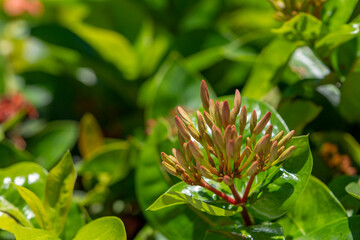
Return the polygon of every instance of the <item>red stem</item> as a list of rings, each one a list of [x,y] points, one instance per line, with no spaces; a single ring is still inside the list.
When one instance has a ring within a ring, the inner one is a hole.
[[[230,188],[235,199],[238,205],[239,204],[241,203],[241,198],[239,194],[234,185],[232,185],[228,187]]]
[[[246,203],[250,190],[251,187],[254,180],[256,174],[255,174],[251,176],[247,184],[243,197],[241,201],[241,203],[244,203],[242,204]]]
[[[202,181],[201,184],[201,186],[211,191],[231,204],[236,205],[239,203],[234,199],[230,197],[224,193],[218,190],[210,185],[204,181]]]

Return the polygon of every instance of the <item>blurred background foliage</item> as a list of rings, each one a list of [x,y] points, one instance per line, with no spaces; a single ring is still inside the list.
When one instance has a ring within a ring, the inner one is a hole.
[[[129,239],[198,239],[196,229],[205,229],[213,221],[184,206],[151,213],[144,210],[176,181],[160,167],[160,151],[168,152],[176,144],[173,120],[176,105],[181,105],[190,111],[199,107],[200,80],[204,79],[209,83],[212,97],[232,94],[236,88],[245,96],[266,101],[279,111],[290,129],[295,129],[297,135],[310,134],[314,160],[313,174],[330,186],[334,193],[349,211],[358,212],[360,204],[343,190],[346,184],[357,180],[360,164],[360,75],[359,17],[360,1],[354,0],[309,1],[313,7],[292,9],[281,1],[253,0],[108,0],[87,1],[83,0],[54,1],[50,0],[0,0],[0,123],[0,167],[4,168],[21,161],[32,161],[49,170],[56,164],[67,149],[71,149],[78,172],[74,200],[86,213],[88,219],[109,215],[119,216],[124,222]],[[12,237],[3,234],[5,240]]]

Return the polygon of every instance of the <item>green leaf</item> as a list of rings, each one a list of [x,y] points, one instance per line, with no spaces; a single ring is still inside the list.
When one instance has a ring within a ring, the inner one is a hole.
[[[298,137],[293,137],[288,144],[287,146],[294,145],[295,149],[290,158],[285,161],[280,167],[272,167],[269,171],[264,173],[266,176],[264,183],[251,190],[251,194],[248,200],[249,212],[255,216],[262,219],[275,219],[285,214],[288,209],[291,208],[301,194],[305,187],[311,174],[312,166],[312,157],[307,136],[302,136]]]
[[[358,1],[359,0],[327,0],[324,5],[324,8],[322,18],[323,22],[326,23],[329,27],[330,31],[333,31],[337,29],[349,21],[352,15],[356,10],[355,6],[357,5]]]
[[[7,167],[15,163],[26,161],[33,161],[35,160],[33,156],[29,153],[26,151],[21,150],[17,149],[12,145],[8,143],[4,142],[0,142],[0,152],[1,158],[0,167],[2,168]]]
[[[147,210],[156,211],[166,207],[183,204],[190,204],[195,208],[206,213],[217,216],[231,216],[242,211],[242,207],[237,207],[226,202],[220,198],[210,191],[199,186],[190,186],[183,182],[181,182],[171,187],[166,193],[165,193],[158,198]],[[215,186],[216,189],[223,189],[227,186],[224,184],[220,185],[213,181],[209,181],[208,183]]]
[[[318,116],[322,109],[322,107],[314,104],[313,102],[304,100],[297,100],[293,101],[286,101],[279,106],[278,110],[284,119],[290,129],[294,129],[297,134],[301,134],[304,127]]]
[[[280,225],[276,223],[266,223],[259,225],[254,225],[249,227],[239,226],[231,226],[221,227],[209,230],[207,232],[206,236],[203,240],[225,240],[230,239],[249,240],[253,240],[276,239],[281,239],[285,240],[283,231]]]
[[[297,238],[298,237],[304,236],[317,229],[321,228],[330,223],[347,216],[344,209],[340,203],[324,183],[314,177],[311,177],[305,189],[299,198],[285,216],[278,221],[282,226],[286,236]]]
[[[0,229],[1,229],[5,230],[14,234],[16,239],[19,240],[61,240],[48,231],[40,229],[23,227],[24,226],[19,225],[15,220],[6,214],[1,212],[0,213]]]
[[[44,202],[44,206],[49,215],[50,220],[53,225],[54,230],[55,234],[60,235],[63,229],[68,213],[72,197],[73,190],[76,178],[76,173],[70,152],[67,152],[63,157],[59,163],[50,171],[46,181],[45,197]]]
[[[260,99],[270,91],[277,83],[277,81],[282,70],[285,67],[294,51],[298,47],[296,43],[286,40],[282,38],[277,38],[274,40],[264,48],[258,56],[255,63],[250,76],[242,92],[242,95],[248,97],[256,99]]]
[[[194,240],[203,238],[207,228],[216,226],[216,222],[208,215],[197,210],[184,205],[179,205],[174,207],[170,207],[154,212],[146,210],[160,195],[167,191],[170,186],[174,184],[174,181],[161,166],[161,161],[159,151],[170,151],[175,143],[169,140],[170,135],[169,124],[166,120],[158,121],[157,122],[144,147],[141,152],[136,170],[135,182],[136,186],[136,195],[143,213],[148,221],[152,225],[169,239],[176,240],[181,240],[185,239]],[[215,218],[224,221],[222,217]]]
[[[83,211],[85,210],[81,210],[79,206],[73,201],[72,201],[70,205],[69,211],[62,234],[60,236],[61,239],[66,240],[73,240],[76,234],[85,224],[86,223],[84,214]]]
[[[343,84],[341,88],[341,98],[339,107],[340,111],[349,121],[354,122],[359,122],[360,116],[360,99],[358,96],[358,89],[360,89],[360,81],[358,81],[360,77],[360,72],[356,72],[349,75],[348,76]]]
[[[79,137],[78,144],[79,150],[81,154],[84,158],[84,160],[85,160],[87,156],[88,158],[92,152],[103,145],[104,143],[104,139],[103,134],[99,125],[95,118],[92,114],[88,113],[87,112],[82,118],[80,122],[79,131]]]
[[[15,206],[8,201],[2,196],[0,196],[0,212],[8,213],[9,214],[15,218],[18,222],[24,226],[28,227],[32,227],[32,225],[29,220],[25,217],[24,213],[22,213],[20,209]]]
[[[333,193],[347,211],[349,216],[349,214],[351,215],[357,212],[360,208],[360,201],[359,201],[350,195],[349,195],[345,189],[347,185],[353,182],[359,181],[359,177],[342,175],[333,179],[328,185],[328,186]]]
[[[28,145],[27,149],[38,158],[37,161],[39,164],[47,169],[51,169],[58,160],[59,160],[66,150],[71,149],[74,145],[76,141],[78,133],[77,126],[76,122],[70,121],[56,121],[48,124],[44,130],[34,137],[27,140]]]
[[[315,240],[332,239],[351,240],[355,240],[360,238],[360,227],[359,229],[360,216],[352,216],[354,217],[346,218],[341,218],[334,222],[331,222],[322,228],[313,231],[309,234],[305,236],[298,238],[295,239],[297,240],[306,240],[310,239]]]
[[[315,51],[322,57],[326,57],[336,48],[342,44],[359,36],[360,34],[360,24],[358,23],[352,23],[345,25],[341,26],[337,31],[331,32],[322,38],[318,41],[317,42],[315,46]]]
[[[109,240],[127,240],[126,235],[125,228],[123,223],[119,218],[113,217],[102,217],[91,222],[86,225],[79,230],[74,239],[75,240],[81,240],[85,239],[90,240],[104,239]]]
[[[289,62],[289,67],[290,65],[291,70],[298,74],[301,79],[322,79],[327,76],[330,72],[329,68],[322,62],[308,46],[304,46],[296,49]]]
[[[52,226],[47,213],[44,208],[43,204],[39,198],[31,191],[24,187],[14,185],[21,196],[26,202],[30,207],[33,212],[38,223],[40,227],[41,228],[47,230],[52,230]]]
[[[129,40],[117,31],[113,31],[109,29],[102,28],[80,22],[83,19],[68,19],[65,25],[76,34],[88,43],[92,48],[96,50],[101,57],[105,60],[115,65],[124,75],[127,79],[132,80],[136,79],[139,73],[138,64],[138,59],[135,51]],[[69,13],[70,15],[72,10],[68,8]]]
[[[360,189],[359,182],[352,182],[347,185],[345,189],[347,193],[348,193],[355,198],[359,199],[360,201]]]
[[[158,117],[169,115],[169,111],[180,104],[184,107],[194,109],[200,106],[201,101],[200,96],[200,83],[202,76],[195,72],[190,71],[181,57],[177,53],[173,52],[166,60],[152,79],[151,79],[142,86],[139,94],[140,98],[139,100],[145,108],[145,115],[146,119],[154,119]],[[210,95],[214,96],[210,86]],[[182,94],[178,94],[179,89],[182,89]]]
[[[26,162],[21,162],[23,163],[18,163],[6,168],[0,169],[0,199],[1,197],[0,206],[0,210],[8,213],[15,217],[17,221],[25,226],[29,226],[36,223],[33,212],[29,206],[23,199],[18,192],[12,182],[19,186],[23,186],[33,192],[37,195],[39,199],[43,199],[47,172],[40,166],[38,164]]]
[[[282,34],[286,38],[292,41],[303,41],[306,43],[311,45],[320,35],[321,31],[321,21],[315,17],[309,14],[305,13],[299,13],[294,17],[289,20],[283,24],[281,28],[272,31],[278,34]]]
[[[127,157],[128,155],[129,145],[126,141],[122,142],[108,144],[100,148],[93,152],[89,158],[86,158],[84,163],[79,170],[79,174],[87,174],[89,173],[99,177],[103,176],[103,174],[108,174],[111,183],[118,181],[126,177],[130,169],[130,163]]]

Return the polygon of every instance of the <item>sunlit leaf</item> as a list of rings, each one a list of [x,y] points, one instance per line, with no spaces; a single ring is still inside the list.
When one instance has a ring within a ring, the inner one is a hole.
[[[8,213],[12,215],[19,222],[25,226],[37,225],[32,211],[28,204],[25,202],[16,189],[14,185],[22,186],[34,192],[39,199],[42,200],[44,196],[44,193],[47,171],[35,163],[22,162],[24,163],[18,163],[6,168],[0,169],[0,198],[2,199],[0,202],[1,209],[0,210]],[[10,184],[13,182],[15,184]]]
[[[293,71],[299,75],[301,79],[322,79],[327,76],[330,72],[329,68],[320,60],[308,46],[304,46],[304,47],[297,48],[293,54],[289,62],[289,65],[292,71]]]
[[[15,185],[17,190],[21,196],[26,202],[30,207],[33,212],[38,223],[41,228],[44,229],[48,230],[52,230],[52,226],[50,221],[49,220],[48,215],[44,208],[42,201],[31,191],[24,187]]]
[[[68,151],[63,157],[59,163],[49,172],[46,182],[44,205],[45,209],[48,213],[50,220],[53,225],[54,230],[55,234],[60,235],[63,229],[68,213],[72,197],[73,190],[76,177],[76,172],[73,164],[72,157]]]
[[[248,201],[250,214],[251,212],[255,216],[264,219],[275,219],[285,214],[287,210],[291,208],[303,191],[311,174],[313,162],[312,161],[312,157],[307,136],[301,136],[299,137],[293,137],[288,144],[288,146],[294,145],[295,149],[290,158],[285,161],[280,167],[274,167],[269,170],[263,183],[256,188],[254,187]]]
[[[356,9],[355,7],[358,2],[358,0],[327,0],[324,5],[324,11],[323,9],[322,19],[329,27],[330,31],[336,30],[337,29],[350,20],[350,18],[355,11],[356,14]]]
[[[119,218],[115,217],[102,217],[91,222],[86,225],[79,230],[74,239],[75,240],[81,240],[85,239],[90,240],[104,239],[111,240],[127,240],[126,235],[125,228],[123,223]]]
[[[296,240],[304,240],[311,239],[316,240],[331,239],[354,240],[359,239],[360,237],[360,229],[358,226],[358,224],[360,220],[360,216],[357,216],[359,215],[348,218],[342,218],[336,221],[332,222],[331,222],[323,227],[323,228],[316,230],[313,231],[307,235],[299,238],[296,238]]]
[[[350,40],[359,36],[360,36],[360,24],[358,23],[349,23],[349,24],[341,26],[337,31],[331,32],[322,38],[317,42],[315,46],[315,50],[320,56],[325,57],[329,55],[333,50],[342,44]]]
[[[357,182],[352,182],[347,185],[345,189],[347,192],[348,193],[352,196],[360,200],[360,187],[359,182],[355,183]]]
[[[309,14],[305,13],[300,13],[295,16],[286,22],[278,29],[273,30],[275,33],[283,35],[284,37],[293,41],[303,41],[311,45],[320,35],[321,31],[321,21],[315,17]]]
[[[0,229],[3,229],[14,234],[17,240],[60,240],[60,238],[58,238],[48,231],[40,229],[23,227],[24,226],[19,225],[15,220],[6,214],[1,212],[0,213]]]
[[[282,69],[285,67],[294,51],[298,47],[296,43],[286,40],[282,38],[277,38],[270,43],[270,44],[266,46],[258,56],[255,63],[250,76],[242,92],[243,95],[252,98],[259,99],[263,97],[267,93],[275,86],[276,86],[279,75]]]
[[[278,221],[282,226],[286,236],[297,238],[297,237],[306,236],[310,233],[325,226],[329,223],[337,220],[346,217],[346,213],[344,208],[327,187],[320,181],[314,177],[311,177],[305,189],[299,198],[285,216]]]
[[[230,216],[235,214],[241,212],[242,208],[240,207],[236,207],[226,202],[208,190],[203,188],[199,186],[190,186],[183,182],[181,182],[173,186],[165,193],[158,198],[147,210],[156,211],[166,207],[182,204],[191,204],[194,208],[212,215],[221,216]],[[210,182],[211,185],[215,185],[215,188],[219,189],[227,187],[225,186],[220,187],[220,184],[216,184],[216,182]]]

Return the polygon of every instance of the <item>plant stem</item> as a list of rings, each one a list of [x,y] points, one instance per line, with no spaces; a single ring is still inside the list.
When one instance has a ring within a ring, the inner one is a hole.
[[[243,219],[246,226],[251,226],[253,224],[251,220],[247,210],[245,206],[245,204],[247,200],[250,190],[251,187],[253,182],[256,175],[257,174],[255,174],[251,176],[248,182],[243,196],[241,200],[241,205],[243,209],[241,213]]]
[[[242,204],[246,203],[250,190],[251,187],[254,180],[256,174],[255,174],[251,176],[247,184],[243,197],[241,201],[241,203],[244,203]]]
[[[251,220],[249,215],[245,206],[242,206],[242,210],[241,214],[245,224],[245,226],[251,226],[253,224]]]
[[[234,185],[232,185],[228,187],[230,188],[233,195],[235,199],[238,204],[241,203],[241,198],[239,194]]]
[[[225,200],[226,201],[230,203],[231,204],[236,205],[239,203],[236,200],[230,197],[224,193],[218,190],[210,185],[204,181],[201,181],[201,186],[209,190]]]

